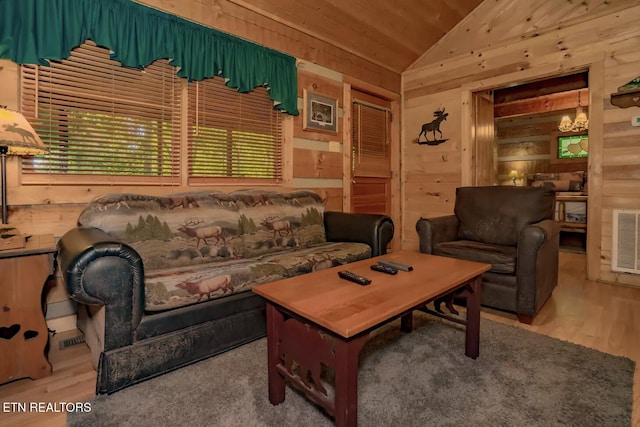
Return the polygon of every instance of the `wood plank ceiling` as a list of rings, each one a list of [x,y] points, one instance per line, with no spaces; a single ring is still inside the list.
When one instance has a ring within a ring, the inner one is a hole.
[[[231,2],[356,55],[386,69],[400,74],[422,55],[470,13],[483,0],[394,0],[390,1],[370,0],[229,0]]]
[[[400,74],[405,71],[436,62],[505,40],[518,40],[523,37],[534,37],[542,32],[563,25],[573,24],[640,4],[640,0],[449,0],[190,0],[220,6],[225,3],[240,7],[359,57],[385,69]]]

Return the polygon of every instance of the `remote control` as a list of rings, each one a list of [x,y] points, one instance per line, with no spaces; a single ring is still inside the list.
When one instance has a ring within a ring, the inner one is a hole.
[[[382,272],[388,274],[393,274],[391,275],[397,274],[398,270],[397,269],[392,267],[379,264],[371,265],[371,269],[377,271]]]
[[[378,264],[385,266],[391,267],[399,270],[408,271],[413,271],[413,267],[411,266],[393,262],[391,261],[384,260],[380,260],[379,259]]]
[[[371,280],[363,276],[354,273],[349,271],[344,270],[338,272],[339,277],[353,282],[363,286],[371,283]]]

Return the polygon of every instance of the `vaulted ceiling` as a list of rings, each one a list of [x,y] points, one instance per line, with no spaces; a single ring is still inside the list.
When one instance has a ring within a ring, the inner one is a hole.
[[[403,71],[469,14],[483,0],[230,0],[231,2],[356,55],[378,65],[399,73]]]
[[[411,0],[225,0],[344,50],[394,72],[401,73],[409,68],[424,65],[502,41],[534,36],[546,30],[556,29],[604,14],[621,10],[639,4],[637,0]],[[223,0],[197,0],[216,4]]]

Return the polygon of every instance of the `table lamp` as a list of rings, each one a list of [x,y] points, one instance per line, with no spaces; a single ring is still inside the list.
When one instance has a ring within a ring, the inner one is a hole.
[[[516,170],[511,170],[509,174],[509,178],[511,178],[514,186],[517,185],[517,179],[521,178],[520,177],[520,173]]]
[[[49,153],[49,151],[40,138],[29,123],[21,113],[0,107],[0,159],[2,218],[2,224],[7,224],[6,178],[6,156],[11,155],[26,156]]]

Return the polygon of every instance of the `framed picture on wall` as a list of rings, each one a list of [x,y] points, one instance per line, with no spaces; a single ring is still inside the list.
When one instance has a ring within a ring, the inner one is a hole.
[[[575,163],[588,163],[588,133],[568,133],[552,132],[550,144],[550,164]]]
[[[337,134],[338,130],[337,116],[338,100],[321,96],[310,92],[305,89],[303,91],[303,129],[306,130],[320,131]]]

